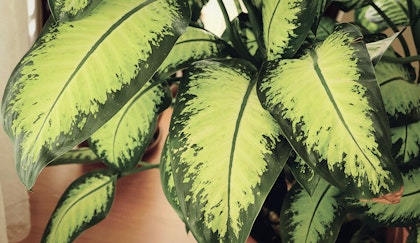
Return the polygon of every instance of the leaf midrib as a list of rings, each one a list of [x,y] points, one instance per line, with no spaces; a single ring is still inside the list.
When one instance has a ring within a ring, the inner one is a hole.
[[[315,213],[320,206],[321,203],[325,196],[329,190],[331,186],[332,185],[328,185],[324,190],[318,200],[316,205],[314,209],[310,220],[309,221],[306,235],[305,242],[311,242],[308,239],[310,230],[312,223],[313,222],[315,217]]]
[[[320,81],[325,91],[326,92],[329,99],[333,105],[334,109],[336,112],[341,122],[350,136],[354,144],[355,144],[366,160],[370,164],[372,168],[376,168],[375,167],[370,160],[366,154],[362,149],[351,131],[351,130],[339,108],[337,103],[334,98],[334,97],[320,68],[318,64],[318,57],[317,53],[313,50],[310,50],[310,55],[313,61],[313,66]]]
[[[65,215],[67,215],[70,210],[71,209],[79,202],[91,195],[97,192],[103,188],[108,186],[108,184],[113,183],[113,178],[114,180],[115,175],[113,176],[108,176],[109,180],[104,182],[96,187],[95,189],[90,191],[87,193],[83,194],[83,195],[78,197],[77,199],[72,201],[70,205],[68,206],[64,212],[59,215],[62,215],[59,219],[57,223],[57,225],[61,225],[63,220],[64,220]],[[55,233],[54,234],[55,236]]]
[[[148,0],[138,5],[132,9],[115,22],[98,40],[85,55],[79,64],[76,68],[72,73],[58,94],[51,107],[46,115],[42,124],[34,140],[37,141],[40,135],[46,124],[49,117],[56,106],[61,97],[65,92],[66,89],[69,85],[78,72],[86,62],[89,58],[98,48],[105,39],[125,21],[141,9],[146,6],[158,0]]]
[[[228,177],[228,190],[227,194],[228,216],[228,222],[232,221],[231,220],[230,214],[231,206],[231,185],[232,169],[233,165],[234,155],[236,148],[236,144],[243,115],[245,110],[251,93],[253,88],[254,88],[256,83],[256,79],[252,78],[248,86],[243,99],[241,105],[236,122],[235,128],[232,140],[232,145],[231,149],[229,162]]]

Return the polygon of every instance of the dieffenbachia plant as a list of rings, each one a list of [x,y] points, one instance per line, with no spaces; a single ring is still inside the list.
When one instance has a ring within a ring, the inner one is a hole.
[[[63,194],[44,232],[42,242],[70,242],[87,229],[106,217],[113,201],[118,178],[148,169],[160,167],[163,190],[169,202],[198,242],[245,242],[273,186],[285,174],[290,188],[284,198],[279,198],[279,237],[286,242],[334,242],[343,230],[341,226],[351,215],[362,224],[405,227],[410,231],[410,240],[419,241],[419,212],[416,206],[420,193],[416,187],[420,174],[420,90],[412,63],[420,60],[406,45],[406,36],[399,33],[388,37],[377,32],[389,27],[397,33],[400,26],[410,27],[417,52],[420,46],[420,0],[336,0],[231,0],[239,13],[236,18],[229,15],[222,0],[217,0],[226,24],[226,32],[220,37],[205,29],[199,17],[206,0],[92,0],[88,1],[48,0],[51,15],[37,41],[17,65],[10,78],[4,93],[1,112],[3,127],[15,145],[16,169],[23,183],[30,189],[45,166],[69,163],[91,163],[102,161],[107,168],[88,173],[73,182]],[[141,160],[156,131],[159,114],[172,105],[173,114],[160,165],[153,165]],[[356,10],[356,24],[341,23],[328,13],[337,7],[345,11]],[[390,45],[395,38],[403,45],[402,53],[395,51]],[[170,85],[179,87],[175,96],[171,96]],[[82,143],[89,146],[78,147]]]

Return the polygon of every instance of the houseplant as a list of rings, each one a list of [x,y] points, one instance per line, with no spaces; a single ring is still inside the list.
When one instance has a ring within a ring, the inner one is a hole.
[[[399,34],[388,37],[370,31],[382,31],[383,26],[390,26],[397,31],[395,24],[411,26],[416,47],[420,47],[420,1],[312,1],[304,0],[274,1],[242,0],[247,12],[230,21],[222,1],[218,0],[228,27],[222,39],[200,28],[199,11],[206,1],[160,0],[111,0],[67,1],[49,0],[52,15],[38,40],[16,67],[9,80],[2,103],[2,118],[4,129],[15,143],[16,167],[23,183],[30,189],[44,166],[77,160],[83,162],[100,158],[108,168],[87,173],[73,183],[64,193],[44,233],[43,242],[70,242],[86,229],[104,219],[112,205],[117,179],[155,166],[139,161],[153,136],[158,115],[173,102],[167,85],[179,83],[170,129],[160,166],[163,188],[171,205],[199,242],[244,242],[272,187],[283,171],[291,188],[283,199],[278,228],[283,241],[308,242],[334,242],[345,219],[350,215],[367,225],[402,226],[410,230],[410,239],[418,239],[419,208],[415,205],[420,196],[416,185],[419,180],[419,124],[420,94],[414,70],[410,63],[419,60],[419,56],[411,55],[403,43],[404,53],[397,53],[388,47],[394,38],[406,42]],[[347,11],[355,8],[359,25],[342,23],[322,17],[331,4]],[[79,144],[87,140],[90,148],[73,149]],[[184,70],[181,79],[174,72]]]

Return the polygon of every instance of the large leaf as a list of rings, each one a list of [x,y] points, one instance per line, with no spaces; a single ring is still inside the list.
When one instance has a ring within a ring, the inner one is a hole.
[[[356,197],[369,198],[394,191],[398,191],[402,183],[400,174],[391,156],[391,140],[388,121],[383,105],[377,82],[374,75],[374,71],[360,33],[357,28],[349,24],[342,24],[320,45],[313,49],[299,59],[286,59],[269,63],[261,76],[259,91],[263,106],[267,108],[279,122],[286,137],[299,155],[318,173],[333,184]]]
[[[88,173],[79,178],[71,184],[63,194],[58,203],[52,215],[42,238],[42,242],[61,243],[71,242],[81,234],[85,230],[101,221],[107,216],[112,205],[115,194],[117,175],[107,171],[103,170]]]
[[[341,9],[342,10],[347,12],[351,10],[359,8],[368,5],[370,0],[334,0],[334,5]]]
[[[420,168],[415,168],[403,173],[404,185],[404,192],[399,203],[397,204],[387,204],[367,202],[359,202],[352,206],[362,207],[366,216],[375,221],[390,226],[411,226],[420,223],[420,209],[419,205],[420,195],[419,185],[420,181]]]
[[[311,196],[303,189],[297,185],[294,185],[287,195],[283,205],[280,217],[280,225],[282,242],[297,242],[301,243],[316,242],[335,242],[343,220],[345,215],[345,210],[335,198],[339,193],[338,189],[332,186],[324,180],[320,180],[312,196]]]
[[[272,0],[270,1],[263,1],[262,14],[263,18],[264,38],[267,54],[267,60],[273,60],[279,58],[289,58],[293,57],[305,39],[315,20],[321,13],[317,12],[320,4],[325,4],[325,1],[292,0]]]
[[[177,102],[175,103],[169,138],[172,170],[180,206],[189,227],[199,242],[244,242],[249,234],[254,221],[260,210],[265,198],[279,175],[290,152],[289,144],[281,139],[279,126],[267,111],[263,109],[257,97],[255,82],[256,69],[248,62],[238,59],[231,60],[209,61],[196,62],[189,70],[185,79],[181,81]]]
[[[51,14],[56,21],[61,21],[63,22],[69,20],[74,20],[80,18],[84,16],[88,13],[100,3],[103,1],[101,0],[74,0],[70,1],[66,0],[47,0],[51,11]]]
[[[157,121],[159,114],[171,104],[171,95],[168,87],[151,80],[114,116],[91,136],[89,140],[90,146],[95,153],[108,165],[116,170],[123,171],[135,167],[141,159],[144,153],[148,147],[154,135],[157,125]]]
[[[14,141],[18,174],[26,186],[30,188],[43,167],[53,159],[67,151],[87,138],[117,112],[143,85],[153,74],[162,62],[180,34],[185,30],[189,17],[185,1],[165,0],[128,0],[124,1],[104,0],[90,12],[89,16],[73,22],[61,22],[48,26],[34,46],[20,62],[10,77],[3,99],[2,110],[4,129]]]
[[[216,58],[222,58],[227,56],[229,52],[229,45],[224,41],[208,31],[198,28],[192,27],[188,27],[185,33],[179,38],[166,59],[159,68],[155,77],[155,79],[163,79],[173,74],[177,71],[188,67],[192,62],[205,59]]]

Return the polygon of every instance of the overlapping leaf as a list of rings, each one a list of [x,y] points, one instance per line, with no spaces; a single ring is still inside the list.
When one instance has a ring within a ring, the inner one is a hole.
[[[280,217],[280,225],[282,242],[297,242],[301,243],[314,242],[335,242],[343,220],[345,215],[345,210],[335,198],[339,194],[339,190],[328,183],[321,179],[312,196],[311,196],[302,188],[296,185],[287,193],[282,209]]]
[[[393,156],[396,162],[396,163],[400,164],[407,163],[416,159],[420,158],[420,121],[397,127],[391,129],[392,141],[393,144],[392,147]]]
[[[158,70],[155,79],[163,79],[171,75],[177,71],[188,67],[188,65],[195,61],[213,58],[222,58],[228,56],[229,53],[228,48],[228,44],[214,34],[202,29],[189,26],[182,36],[177,41],[168,56]]]
[[[256,69],[246,61],[235,59],[222,61],[198,61],[189,69],[186,78],[182,80],[172,119],[169,138],[172,170],[180,206],[189,227],[199,242],[244,242],[248,236],[253,223],[267,195],[283,167],[290,152],[290,147],[281,139],[279,126],[267,111],[263,109],[256,94],[255,81]]]
[[[420,121],[420,87],[418,84],[412,83],[413,79],[409,67],[398,63],[387,62],[383,60],[378,63],[375,67],[376,76],[380,85],[385,107],[389,118],[391,127],[403,126],[412,122]],[[386,55],[390,55],[395,56],[395,55],[388,51]]]
[[[299,59],[287,59],[269,63],[261,76],[259,87],[259,93],[262,103],[277,119],[287,139],[301,157],[319,174],[335,185],[356,197],[368,198],[399,190],[402,183],[400,174],[391,156],[391,141],[389,126],[372,65],[359,31],[353,26],[349,24],[342,24],[320,45]]]
[[[321,176],[314,171],[302,158],[295,154],[293,155],[295,156],[291,156],[287,162],[287,164],[296,181],[298,182],[301,187],[305,189],[307,193],[311,196],[313,195],[316,189],[321,178]]]
[[[364,208],[365,215],[375,221],[390,226],[412,226],[420,223],[420,208],[418,204],[420,197],[420,191],[418,186],[420,182],[420,168],[415,168],[403,173],[404,185],[404,192],[399,204],[394,204],[368,203],[362,203],[360,202],[355,204],[356,206]]]
[[[95,7],[87,17],[71,22],[60,22],[45,27],[43,34],[34,46],[16,67],[7,85],[2,105],[3,124],[6,131],[14,141],[18,173],[25,185],[30,188],[41,170],[52,160],[86,139],[118,111],[143,85],[152,76],[187,25],[189,19],[188,8],[185,1],[167,0],[128,0],[124,1],[102,0],[101,4]]]
[[[72,183],[63,194],[58,203],[49,222],[42,238],[42,242],[61,243],[71,242],[80,235],[80,233],[104,219],[108,214],[114,199],[117,175],[106,171],[95,171],[84,175]]]
[[[273,0],[271,1],[265,1],[264,0],[262,10],[265,47],[267,52],[267,60],[273,60],[279,58],[289,58],[293,57],[305,39],[315,20],[322,13],[317,11],[320,9],[320,4],[325,4],[325,1],[290,0]]]
[[[170,105],[171,101],[171,95],[168,87],[151,80],[115,115],[91,136],[89,140],[91,147],[95,152],[105,163],[111,167],[121,171],[133,168],[138,164],[152,139],[157,126],[157,120],[160,113]]]
[[[395,25],[405,26],[409,25],[410,22],[408,14],[408,8],[406,0],[374,0],[373,2],[378,6]],[[359,24],[372,33],[377,33],[382,31],[391,26],[388,25],[388,24],[376,10],[373,6],[366,6],[355,11],[355,22]]]

